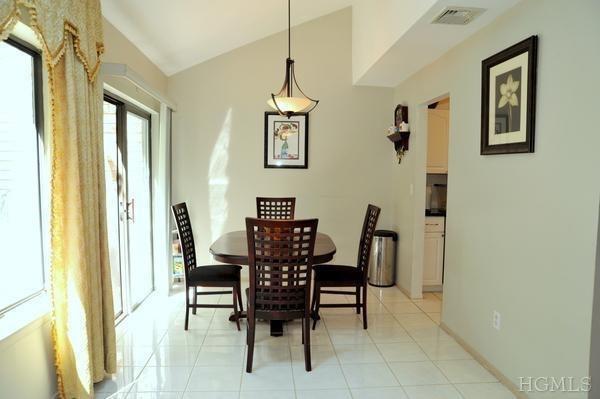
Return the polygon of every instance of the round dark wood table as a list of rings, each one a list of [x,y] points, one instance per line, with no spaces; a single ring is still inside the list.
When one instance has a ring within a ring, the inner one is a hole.
[[[231,264],[248,265],[248,252],[246,231],[234,231],[223,235],[216,240],[210,247],[209,251],[217,261],[224,263]],[[334,242],[327,234],[321,233],[317,233],[314,252],[314,264],[319,264],[331,261],[336,252],[336,248]],[[271,322],[271,336],[281,336],[283,333],[283,322],[275,320]],[[233,313],[229,320],[235,321]],[[244,311],[242,317],[246,316]]]

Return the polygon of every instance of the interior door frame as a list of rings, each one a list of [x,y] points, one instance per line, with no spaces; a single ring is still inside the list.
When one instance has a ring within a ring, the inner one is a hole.
[[[124,205],[120,204],[119,215],[119,247],[121,267],[120,272],[121,283],[122,311],[115,319],[117,323],[133,311],[155,290],[154,261],[154,252],[153,243],[154,239],[153,224],[152,158],[152,115],[122,98],[106,90],[104,90],[103,100],[114,105],[116,109],[116,122],[117,126],[116,139],[120,155],[117,160],[117,174],[121,176],[121,182],[117,179],[117,190],[121,201],[121,192],[124,197]],[[149,240],[151,262],[150,266],[152,287],[149,293],[138,303],[133,303],[131,296],[131,269],[129,241],[129,190],[127,170],[127,115],[130,112],[146,120],[148,124],[148,191],[150,198],[149,210],[150,224]],[[122,269],[125,264],[125,273]]]
[[[413,217],[414,223],[412,227],[413,243],[412,242],[413,251],[409,286],[407,287],[408,293],[411,299],[419,299],[423,298],[424,243],[425,235],[426,180],[427,174],[427,149],[429,136],[428,123],[428,117],[429,105],[447,98],[452,98],[451,93],[448,91],[438,96],[417,104],[417,130],[423,133],[415,137],[416,141],[415,145],[412,147],[415,151],[415,167],[413,171],[413,181],[412,185],[413,197]],[[446,251],[447,227],[448,219],[446,216],[445,220],[444,241],[444,245],[442,281],[445,281],[446,263]],[[451,126],[449,124],[449,147],[452,135]],[[452,106],[450,106],[449,116],[451,116]]]

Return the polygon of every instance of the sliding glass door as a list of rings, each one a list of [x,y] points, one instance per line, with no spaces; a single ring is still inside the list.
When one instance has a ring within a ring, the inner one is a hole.
[[[120,238],[121,196],[119,183],[122,166],[119,148],[117,141],[117,105],[106,101],[104,103],[104,117],[103,121],[104,131],[104,158],[105,174],[106,196],[106,211],[109,253],[109,262],[110,260],[114,305],[116,318],[123,314],[124,301],[122,289],[123,287],[123,276],[121,264],[121,243]]]
[[[126,169],[127,173],[128,211],[129,257],[131,284],[131,302],[135,306],[142,302],[145,297],[153,290],[151,225],[150,166],[150,121],[149,116],[144,116],[128,110],[126,116],[126,132],[127,164]]]
[[[153,289],[152,229],[151,218],[150,133],[150,115],[129,104],[109,96],[105,96],[104,107],[104,133],[106,198],[109,251],[116,319],[123,316],[142,302]]]

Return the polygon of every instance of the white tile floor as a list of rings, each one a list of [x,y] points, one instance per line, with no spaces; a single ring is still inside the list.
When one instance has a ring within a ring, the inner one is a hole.
[[[305,372],[299,322],[286,323],[283,337],[270,337],[268,323],[261,324],[257,332],[253,373],[245,373],[245,322],[240,333],[227,319],[230,309],[199,309],[197,315],[190,315],[190,331],[183,331],[184,311],[183,293],[164,300],[154,295],[118,327],[118,374],[96,385],[96,397],[100,399],[249,399],[253,398],[272,399],[503,399],[515,397],[480,365],[451,337],[439,328],[442,294],[425,294],[425,299],[412,301],[396,288],[377,289],[370,286],[369,299],[369,330],[363,330],[361,319],[352,309],[322,309],[322,320],[311,334],[313,372]],[[354,300],[353,296],[323,296],[323,302]],[[213,301],[230,302],[231,296],[212,297]]]

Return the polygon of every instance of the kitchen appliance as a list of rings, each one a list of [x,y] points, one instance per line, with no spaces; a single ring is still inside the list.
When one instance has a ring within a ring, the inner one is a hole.
[[[426,209],[431,213],[438,213],[445,212],[446,208],[447,186],[446,184],[433,184],[427,187],[427,192],[426,196],[427,200]]]

